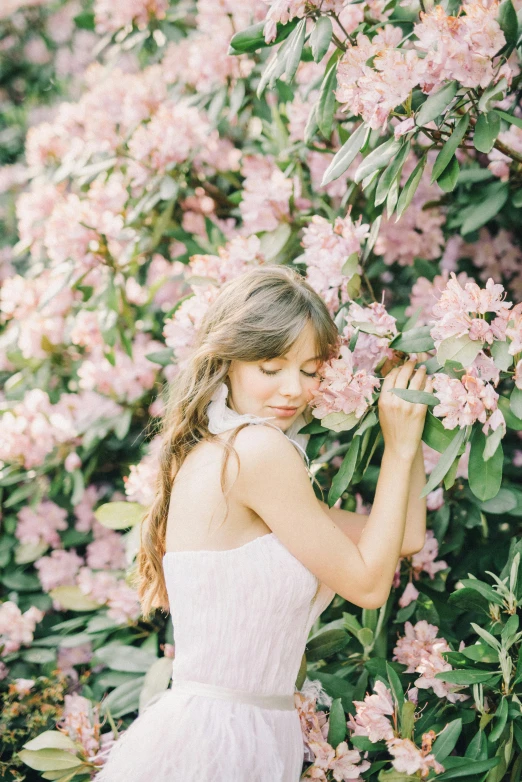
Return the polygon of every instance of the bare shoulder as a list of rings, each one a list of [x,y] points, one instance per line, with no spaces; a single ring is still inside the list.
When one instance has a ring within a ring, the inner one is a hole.
[[[295,447],[283,432],[270,426],[260,425],[253,425],[242,428],[238,433],[234,445],[242,462],[240,472],[245,477],[253,473],[259,476],[262,469],[268,467],[286,471],[292,471],[297,470],[302,473],[306,481],[308,481],[306,469],[301,457]]]

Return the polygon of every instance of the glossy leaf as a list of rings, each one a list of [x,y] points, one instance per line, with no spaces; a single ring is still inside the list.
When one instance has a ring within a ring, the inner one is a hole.
[[[416,191],[424,170],[427,160],[427,154],[424,154],[415,167],[408,179],[399,197],[397,204],[397,213],[396,222],[399,220],[404,211],[410,203]]]
[[[332,23],[330,17],[326,16],[320,16],[316,22],[310,37],[310,43],[315,63],[316,62],[320,62],[326,53],[329,47],[332,34]]]
[[[502,476],[503,464],[503,451],[502,446],[500,443],[495,453],[488,461],[484,461],[483,457],[483,453],[486,443],[486,438],[481,429],[476,429],[472,438],[469,461],[469,486],[474,495],[480,500],[485,501],[496,496],[500,488]]]
[[[435,119],[443,113],[455,96],[459,86],[457,81],[450,81],[439,90],[428,97],[422,105],[415,118],[416,125],[421,126],[426,124]]]
[[[473,141],[475,148],[479,151],[485,153],[489,153],[493,147],[496,139],[500,131],[501,123],[499,115],[494,110],[480,115],[475,127]]]
[[[320,186],[323,187],[343,174],[352,162],[365,143],[370,131],[370,129],[363,123],[353,132],[345,143],[336,154],[325,172]]]
[[[470,121],[470,116],[466,112],[458,121],[452,133],[442,148],[437,157],[433,166],[431,178],[431,183],[435,182],[447,167],[460,144],[464,138]]]

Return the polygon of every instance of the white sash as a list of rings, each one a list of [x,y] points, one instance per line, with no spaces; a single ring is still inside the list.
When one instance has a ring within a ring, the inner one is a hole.
[[[234,689],[224,687],[195,681],[178,679],[172,677],[172,692],[178,692],[190,694],[200,695],[257,706],[265,709],[292,710],[296,709],[293,695],[269,695]]]

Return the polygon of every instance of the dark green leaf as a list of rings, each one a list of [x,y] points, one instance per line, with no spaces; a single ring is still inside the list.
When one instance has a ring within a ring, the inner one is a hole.
[[[500,443],[495,453],[488,461],[484,461],[483,457],[483,453],[486,442],[486,438],[481,429],[476,429],[472,438],[469,461],[469,485],[471,490],[476,497],[484,502],[491,499],[496,496],[500,488],[502,476],[503,464],[503,449]]]
[[[317,113],[316,117],[318,126],[321,133],[327,140],[330,137],[332,128],[333,116],[336,102],[335,91],[337,84],[337,70],[335,62],[326,75],[323,81],[320,92],[317,108]]]
[[[323,187],[343,174],[355,158],[358,153],[365,143],[371,130],[363,123],[353,132],[345,143],[336,154],[325,172],[320,186]]]
[[[431,183],[437,180],[449,164],[451,159],[454,155],[456,150],[464,138],[471,118],[467,112],[458,121],[451,135],[445,143],[438,155],[433,166],[431,178]]]
[[[451,192],[454,190],[457,183],[460,171],[459,165],[455,154],[451,159],[448,165],[437,180],[437,183],[444,192]]]
[[[336,502],[349,485],[355,470],[361,439],[360,437],[354,437],[339,469],[332,482],[328,497],[328,503],[330,507]]]
[[[312,50],[313,57],[315,62],[319,62],[325,55],[329,47],[332,34],[332,23],[330,17],[326,16],[320,16],[316,22],[310,37],[310,43]]]
[[[419,161],[409,177],[399,197],[397,205],[397,214],[395,222],[397,222],[413,198],[423,173],[427,160],[427,154],[425,153]]]
[[[426,414],[425,423],[422,435],[422,439],[427,445],[442,454],[452,441],[454,436],[454,431],[445,428],[439,418],[437,418],[428,410]]]
[[[327,740],[330,745],[335,748],[345,739],[347,728],[347,723],[345,714],[342,703],[340,698],[335,698],[331,704],[329,716],[329,726]]]
[[[272,42],[267,44],[264,38],[263,30],[265,23],[264,21],[253,25],[240,31],[233,36],[230,42],[231,49],[228,55],[236,55],[248,52],[254,52],[261,48],[276,45],[286,39],[294,29],[298,22],[298,18],[295,19],[284,25],[278,23],[276,39]]]
[[[426,124],[440,116],[451,102],[456,94],[459,86],[457,81],[450,81],[435,93],[429,96],[422,105],[416,116],[415,121],[417,126],[421,126]]]
[[[441,763],[449,756],[455,747],[462,730],[462,719],[458,718],[447,724],[443,731],[438,735],[432,747],[432,751],[437,761]]]
[[[520,389],[515,385],[510,396],[510,408],[513,415],[522,420],[522,389]]]
[[[422,391],[410,389],[394,388],[390,390],[402,399],[414,403],[425,404],[431,406],[439,405],[439,399],[434,394]]]
[[[315,661],[324,659],[344,649],[351,637],[343,630],[326,630],[307,642],[306,649],[306,656],[309,661]]]
[[[475,148],[479,151],[485,153],[489,153],[493,147],[495,141],[500,131],[501,123],[499,115],[493,111],[480,115],[475,127],[473,141]]]
[[[498,22],[506,39],[506,43],[508,47],[514,47],[517,42],[518,22],[516,12],[511,0],[503,0],[499,7]]]
[[[429,479],[420,496],[421,498],[425,496],[435,488],[442,480],[450,468],[453,462],[466,435],[466,428],[458,430],[451,442],[442,454],[437,464],[431,473]]]
[[[481,227],[498,214],[506,202],[509,194],[508,182],[495,182],[485,188],[485,198],[478,204],[473,206],[473,208],[467,215],[461,226],[461,235],[466,235],[476,230]]]
[[[408,353],[415,353],[428,351],[434,349],[434,341],[430,334],[430,332],[433,326],[426,325],[421,327],[412,328],[399,334],[389,343],[390,347]]]

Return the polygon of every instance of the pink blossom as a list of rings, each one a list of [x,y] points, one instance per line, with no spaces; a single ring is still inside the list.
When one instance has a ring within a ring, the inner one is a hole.
[[[241,171],[245,178],[243,184],[243,198],[240,204],[240,210],[243,221],[243,230],[245,234],[253,234],[262,231],[274,231],[281,222],[289,222],[289,200],[293,192],[293,184],[291,179],[287,178],[270,157],[255,155],[246,155],[243,160]]]
[[[74,666],[91,662],[93,654],[92,645],[89,640],[88,642],[72,647],[67,647],[59,646],[57,653],[57,668],[64,673],[77,681],[78,675]]]
[[[32,679],[16,678],[14,682],[13,687],[16,692],[22,696],[28,695],[34,686],[36,680]]]
[[[74,514],[76,518],[75,529],[82,532],[89,532],[91,529],[95,520],[93,509],[100,498],[101,491],[93,484],[91,484],[85,489],[81,501],[74,506]]]
[[[21,543],[38,544],[44,542],[56,548],[61,548],[62,544],[58,532],[67,529],[67,511],[50,500],[42,500],[33,509],[27,505],[17,513],[18,523],[15,531],[15,535]]]
[[[419,592],[410,580],[407,585],[401,597],[398,602],[400,607],[405,607],[418,598]]]
[[[522,303],[518,303],[509,314],[509,322],[505,330],[506,337],[511,340],[508,350],[509,354],[514,356],[521,352],[522,352]]]
[[[352,735],[359,735],[366,736],[374,743],[384,739],[391,739],[394,735],[393,726],[387,717],[394,714],[395,708],[391,692],[382,681],[377,680],[374,685],[374,693],[366,695],[363,701],[353,701],[356,708],[355,717],[349,714],[348,727],[353,731]]]
[[[474,367],[470,367],[467,373],[460,378],[452,378],[440,372],[433,376],[433,392],[439,400],[439,404],[433,408],[433,414],[441,419],[444,427],[448,429],[460,428],[474,424],[477,420],[484,424],[482,430],[486,435],[490,426],[495,430],[499,425],[505,427],[504,419],[499,409],[494,419],[493,415],[497,410],[498,395],[490,384],[486,383],[478,377],[478,372]]]
[[[155,496],[155,484],[157,475],[159,468],[159,456],[162,440],[161,436],[157,435],[148,444],[147,449],[147,453],[138,464],[130,466],[130,471],[129,476],[124,476],[125,490],[128,501],[137,502],[145,506],[150,506],[154,500]]]
[[[413,775],[420,770],[422,778],[426,777],[432,768],[437,773],[444,772],[444,768],[435,758],[433,754],[428,754],[423,752],[409,739],[394,737],[386,742],[388,751],[394,758],[392,764],[396,771],[409,775]]]
[[[70,452],[67,456],[64,462],[64,467],[67,472],[72,472],[80,468],[82,464],[82,462],[80,458],[76,452]]]
[[[88,544],[86,551],[86,563],[91,568],[100,570],[105,569],[112,570],[125,569],[127,565],[125,546],[124,539],[121,533],[104,527],[96,521],[93,529],[95,540]]]
[[[363,224],[361,215],[354,224],[350,216],[351,206],[345,218],[336,218],[334,224],[319,215],[314,215],[304,231],[302,244],[305,249],[303,260],[307,266],[307,281],[324,299],[332,315],[339,309],[339,305],[349,300],[346,284],[355,272],[361,270],[357,262],[349,273],[343,273],[343,267],[350,256],[360,253],[362,240],[369,236],[369,224]]]
[[[82,567],[79,572],[77,583],[83,593],[99,603],[108,607],[107,615],[119,623],[125,623],[138,619],[141,614],[141,608],[135,590],[131,589],[123,580],[119,580],[114,574],[107,571],[94,572],[88,567]]]
[[[185,299],[177,309],[172,317],[165,320],[163,334],[167,346],[173,348],[177,366],[182,369],[188,360],[194,343],[195,337],[210,304],[217,296],[219,290],[215,287],[208,287],[202,288],[198,287],[192,297]]]
[[[372,402],[373,393],[380,384],[380,380],[363,370],[354,370],[353,355],[346,345],[341,345],[339,350],[340,358],[335,358],[325,364],[322,370],[323,379],[318,390],[313,392],[313,397],[310,404],[314,417],[321,419],[333,412],[343,412],[347,414],[355,414],[355,418],[360,418]]]
[[[393,350],[388,347],[390,340],[397,334],[396,319],[387,312],[383,303],[373,302],[367,307],[363,307],[352,301],[345,315],[347,323],[342,332],[343,340],[348,346],[350,340],[358,326],[369,329],[370,333],[360,330],[353,353],[353,360],[358,369],[364,369],[368,372],[373,372],[383,359],[393,357]]]
[[[46,593],[59,586],[75,584],[75,579],[79,569],[84,563],[83,557],[77,555],[75,549],[68,550],[58,549],[54,549],[49,556],[41,557],[35,561],[34,565],[37,571],[43,589]]]
[[[397,640],[397,644],[393,651],[394,655],[392,659],[407,666],[406,673],[418,672],[422,675],[415,680],[416,687],[424,689],[431,688],[438,697],[445,697],[451,702],[469,699],[469,695],[459,694],[460,685],[452,685],[434,677],[439,672],[452,670],[452,666],[442,657],[442,652],[452,651],[444,638],[437,638],[438,627],[430,624],[425,620],[421,620],[413,626],[408,620],[405,624],[405,635]]]
[[[89,699],[76,693],[64,695],[64,708],[61,719],[57,723],[57,727],[63,731],[69,738],[80,744],[87,760],[92,761],[94,755],[98,752],[100,744],[100,730],[99,707],[92,704]]]
[[[0,604],[0,643],[2,656],[15,652],[23,645],[31,645],[35,629],[37,623],[41,622],[44,616],[44,612],[37,608],[32,606],[22,614],[20,608],[13,602],[8,600]]]
[[[96,32],[101,33],[114,32],[123,27],[134,24],[141,29],[145,28],[148,22],[154,17],[158,19],[164,19],[168,5],[168,0],[128,0],[119,3],[112,0],[95,0],[94,6],[96,26]]]

